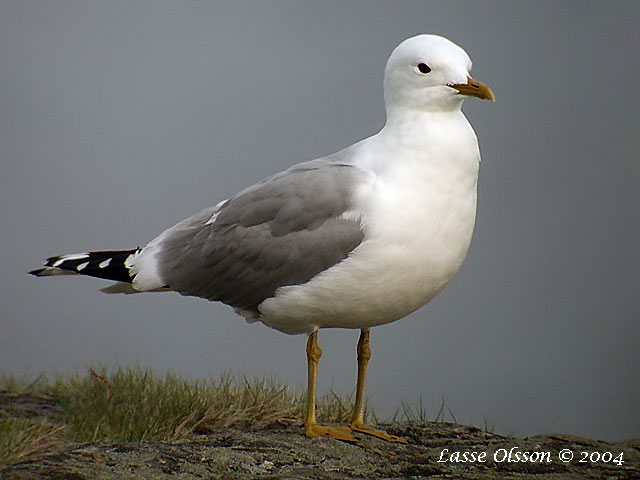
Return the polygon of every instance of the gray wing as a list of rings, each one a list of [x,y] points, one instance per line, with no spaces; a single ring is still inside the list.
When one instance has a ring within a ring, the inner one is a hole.
[[[287,285],[302,284],[344,259],[362,242],[364,235],[359,221],[351,216],[341,216],[352,208],[352,198],[355,187],[362,182],[367,182],[370,174],[354,166],[334,161],[317,160],[304,163],[268,178],[241,192],[218,207],[206,209],[165,232],[156,257],[159,275],[168,287],[184,295],[195,296],[220,301],[240,310],[255,311],[263,300],[273,296],[277,288]]]

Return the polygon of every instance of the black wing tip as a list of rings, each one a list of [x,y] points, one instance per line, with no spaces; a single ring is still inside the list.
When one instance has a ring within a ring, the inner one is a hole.
[[[57,255],[59,256],[54,256],[47,258],[44,264],[47,267],[52,267],[54,263],[60,260],[66,256],[69,256],[67,255]]]
[[[45,268],[40,268],[28,272],[28,274],[35,276],[42,276],[41,274],[47,269]]]

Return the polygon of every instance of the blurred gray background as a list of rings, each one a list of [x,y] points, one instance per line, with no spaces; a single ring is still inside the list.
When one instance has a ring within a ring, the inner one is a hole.
[[[9,373],[84,372],[89,364],[136,364],[202,378],[230,370],[252,375],[274,375],[301,390],[305,384],[305,336],[289,337],[258,324],[250,326],[225,306],[174,294],[110,296],[98,292],[107,282],[86,278],[36,279],[25,274],[48,256],[79,251],[137,247],[188,215],[294,163],[329,154],[378,131],[383,126],[382,75],[388,54],[403,39],[424,32],[443,34],[465,48],[474,61],[474,76],[490,85],[498,96],[496,104],[467,100],[464,108],[478,135],[482,152],[477,229],[467,260],[450,286],[428,305],[406,319],[372,330],[373,355],[368,387],[372,405],[380,415],[391,414],[401,401],[415,405],[421,400],[429,415],[436,415],[442,394],[458,421],[482,426],[485,420],[501,433],[528,434],[562,432],[615,440],[640,435],[639,210],[640,150],[638,33],[639,1],[595,2],[255,1],[1,1],[0,6],[0,217],[2,245],[0,368]],[[321,331],[320,391],[352,392],[355,383],[357,331]]]

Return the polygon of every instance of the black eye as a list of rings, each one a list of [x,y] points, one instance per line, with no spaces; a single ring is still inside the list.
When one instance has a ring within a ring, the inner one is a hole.
[[[417,65],[419,71],[424,74],[429,74],[427,73],[431,72],[431,68],[427,65],[425,63],[421,63]]]

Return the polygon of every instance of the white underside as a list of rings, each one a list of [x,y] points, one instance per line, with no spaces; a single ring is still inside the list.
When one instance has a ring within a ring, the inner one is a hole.
[[[453,125],[443,125],[435,131],[420,131],[415,141],[399,146],[385,131],[357,145],[356,165],[372,172],[372,182],[360,187],[355,210],[361,214],[366,238],[348,258],[302,285],[282,287],[277,290],[275,297],[267,299],[259,306],[260,320],[266,325],[286,333],[307,333],[319,328],[366,328],[388,323],[403,317],[421,307],[442,290],[457,272],[465,257],[471,240],[475,221],[477,173],[480,159],[475,135],[462,114],[448,119]],[[449,130],[457,133],[451,144],[446,145]],[[392,158],[385,155],[385,151],[396,152]]]

